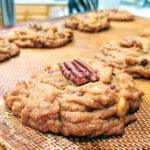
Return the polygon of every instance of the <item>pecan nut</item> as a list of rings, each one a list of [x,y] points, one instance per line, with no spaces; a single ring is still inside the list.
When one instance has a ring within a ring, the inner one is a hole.
[[[130,48],[131,47],[135,47],[142,48],[142,44],[139,40],[132,38],[125,38],[121,40],[120,41],[120,45],[124,47]]]
[[[30,29],[37,31],[41,31],[42,30],[42,26],[39,24],[34,23],[30,23],[29,26]]]
[[[59,67],[63,75],[68,79],[74,82],[75,84],[80,85],[84,84],[91,81],[92,82],[98,81],[99,79],[96,73],[92,68],[82,61],[78,59],[73,60],[72,62],[66,61],[62,64],[59,64]]]

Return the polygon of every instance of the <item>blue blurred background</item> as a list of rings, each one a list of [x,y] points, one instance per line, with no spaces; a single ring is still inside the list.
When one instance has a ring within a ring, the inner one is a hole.
[[[0,0],[0,25],[3,26],[9,26],[14,25],[14,24],[19,22],[23,22],[40,19],[61,17],[69,15],[68,2],[71,0]],[[150,18],[150,0],[95,0],[98,1],[96,8],[100,9],[109,8],[122,8],[127,9],[127,10],[135,15]],[[88,1],[91,3],[92,0],[85,0],[83,1]],[[72,0],[75,1],[81,1],[79,0]]]

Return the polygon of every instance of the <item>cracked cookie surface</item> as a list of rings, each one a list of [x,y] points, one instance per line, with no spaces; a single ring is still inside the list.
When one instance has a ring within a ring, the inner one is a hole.
[[[73,35],[72,31],[66,28],[62,27],[58,27],[54,25],[48,24],[50,23],[38,23],[34,24],[30,24],[26,27],[18,29],[15,30],[10,33],[8,37],[10,42],[12,42],[16,44],[20,47],[27,48],[52,48],[61,47],[71,42],[73,38]]]
[[[19,47],[14,44],[9,42],[8,40],[1,37],[0,38],[0,61],[3,61],[12,57],[19,55],[20,51]]]
[[[136,78],[150,78],[150,59],[149,55],[150,49],[150,42],[148,39],[139,37],[128,37],[118,40],[111,41],[104,44],[100,47],[100,51],[98,53],[95,57],[99,60],[107,62],[111,67],[116,67],[114,68],[122,69]]]
[[[75,29],[86,32],[97,32],[110,28],[110,24],[107,16],[105,13],[89,12],[91,13],[79,14],[73,15],[65,22],[65,26],[72,29]]]
[[[139,36],[148,38],[150,41],[150,28],[147,28],[143,30],[144,31],[139,32]]]
[[[68,77],[63,75],[63,70],[60,70],[60,64],[55,68],[47,69],[41,73],[37,75],[32,76],[29,82],[22,81],[18,83],[14,89],[5,93],[4,98],[7,107],[10,108],[14,115],[20,116],[22,123],[43,132],[47,132],[50,131],[56,133],[60,133],[66,136],[72,135],[77,136],[83,136],[94,137],[100,135],[118,135],[124,133],[125,125],[135,120],[134,114],[128,114],[128,112],[133,112],[139,109],[142,95],[143,97],[143,92],[139,91],[135,86],[132,77],[125,73],[120,70],[110,67],[106,64],[98,61],[94,59],[85,59],[79,62],[84,62],[84,67],[86,63],[88,69],[84,69],[80,70],[81,74],[85,75],[87,71],[91,67],[94,75],[98,76],[98,80],[93,81],[91,80],[87,83],[81,85],[77,85],[74,81],[74,77],[78,77],[80,76],[71,71],[70,76],[73,74],[73,78]],[[75,68],[76,71],[79,71],[79,68]],[[83,78],[88,76],[84,76]]]

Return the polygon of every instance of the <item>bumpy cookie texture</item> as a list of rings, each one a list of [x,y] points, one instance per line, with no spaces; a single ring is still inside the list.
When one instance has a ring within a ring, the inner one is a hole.
[[[145,38],[135,37],[127,37],[120,40],[112,41],[108,42],[101,46],[99,53],[95,56],[97,59],[105,62],[112,67],[119,68],[117,69],[122,69],[136,78],[150,78],[150,59],[148,55],[149,55],[150,48],[150,44],[149,40]]]
[[[94,71],[94,77],[97,76],[99,80],[93,81],[91,80],[87,83],[80,85],[80,86],[74,83],[74,78],[70,78],[63,75],[64,74],[62,69],[59,69],[60,65],[55,68],[51,69],[49,68],[40,74],[36,75],[31,78],[29,82],[24,82],[26,81],[19,82],[13,90],[7,92],[4,96],[5,102],[8,108],[12,110],[13,114],[20,117],[22,123],[38,130],[42,132],[46,132],[50,131],[54,133],[60,133],[66,136],[72,135],[77,136],[83,136],[94,137],[100,135],[118,135],[124,133],[125,125],[137,119],[133,114],[128,113],[134,112],[139,109],[140,104],[143,93],[136,88],[135,89],[134,83],[131,76],[125,73],[120,70],[112,68],[102,62],[97,61],[93,59],[87,59],[81,61],[85,64]],[[84,67],[80,72],[83,76],[82,75],[83,80],[87,71]],[[71,70],[73,69],[67,69],[71,71],[70,76],[77,74]],[[79,68],[74,69],[79,72]],[[75,61],[68,61],[71,62],[77,62]]]
[[[52,48],[59,47],[63,46],[72,41],[73,37],[73,35],[72,31],[63,27],[58,27],[54,25],[52,25],[48,23],[38,23],[36,24],[30,24],[26,27],[14,30],[14,31],[9,34],[9,41],[14,43],[18,45],[19,47],[28,48]]]
[[[1,37],[0,38],[0,61],[3,61],[12,57],[16,56],[20,53],[20,49],[14,44],[9,42],[8,40]]]
[[[139,36],[149,38],[150,40],[150,28],[147,28],[145,29],[139,33]]]
[[[65,26],[72,29],[75,29],[86,32],[97,32],[110,28],[110,24],[107,16],[105,13],[91,12],[90,13],[80,14],[73,15],[65,22]]]
[[[117,21],[133,21],[135,19],[134,15],[133,15],[129,12],[127,10],[121,9],[107,9],[99,11],[102,12],[108,13],[108,17],[110,20]]]

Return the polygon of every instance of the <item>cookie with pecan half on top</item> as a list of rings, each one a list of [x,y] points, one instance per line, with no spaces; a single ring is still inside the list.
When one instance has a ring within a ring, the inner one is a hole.
[[[118,40],[111,41],[106,43],[101,46],[99,51],[95,56],[98,60],[106,62],[109,65],[116,68],[121,69],[130,74],[134,77],[137,78],[150,78],[150,59],[149,55],[150,51],[150,42],[148,39],[139,37],[128,37]]]
[[[98,61],[94,59],[86,59],[84,60],[76,59],[71,61],[66,61],[62,63],[58,64],[56,68],[51,69],[49,68],[39,74],[33,76],[28,82],[22,81],[17,84],[15,88],[5,93],[4,98],[7,107],[11,110],[13,114],[19,116],[22,123],[38,130],[42,132],[46,132],[50,131],[54,133],[60,133],[66,136],[72,135],[77,136],[95,137],[101,135],[119,135],[124,133],[125,125],[131,122],[137,120],[133,113],[139,109],[143,93],[136,88],[133,81],[132,77],[125,73],[120,70],[112,68],[103,62]]]

